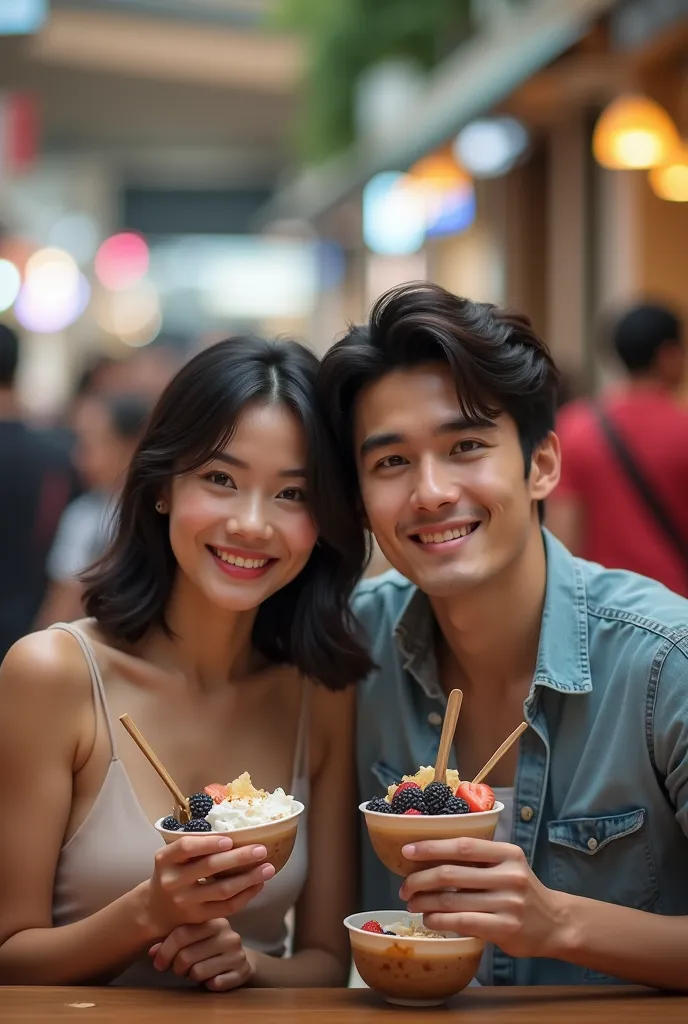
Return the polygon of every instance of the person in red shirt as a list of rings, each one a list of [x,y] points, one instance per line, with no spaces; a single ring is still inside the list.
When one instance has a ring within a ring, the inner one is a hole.
[[[645,304],[629,310],[619,319],[613,334],[614,348],[629,374],[626,383],[605,393],[596,405],[584,399],[569,403],[560,410],[557,427],[562,451],[562,480],[548,502],[546,525],[576,554],[610,568],[631,570],[661,582],[674,591],[688,597],[688,410],[681,404],[679,390],[684,378],[685,352],[680,321],[668,308]],[[670,524],[669,531],[642,497],[600,422],[598,407],[640,471],[651,497]]]

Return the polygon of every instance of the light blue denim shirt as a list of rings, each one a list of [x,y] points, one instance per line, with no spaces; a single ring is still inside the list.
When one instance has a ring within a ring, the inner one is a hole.
[[[523,714],[531,727],[521,737],[515,786],[512,842],[520,846],[537,876],[550,888],[664,915],[688,915],[688,601],[654,582],[628,572],[612,571],[576,558],[546,531],[547,585],[536,670]],[[433,641],[434,622],[428,598],[395,571],[360,583],[353,606],[368,635],[377,669],[359,686],[356,758],[361,799],[384,793],[388,785],[420,766],[435,763],[445,697],[438,680]],[[609,982],[616,980],[557,960],[515,959],[495,949],[493,983],[523,985]],[[362,827],[363,900],[365,909],[397,909],[400,879],[388,872],[376,858]]]

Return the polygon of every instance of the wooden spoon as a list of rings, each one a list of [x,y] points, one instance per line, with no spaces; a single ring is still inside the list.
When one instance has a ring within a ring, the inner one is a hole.
[[[527,729],[528,724],[524,721],[511,733],[495,752],[479,772],[473,780],[473,784],[478,784],[485,778],[514,743],[522,734]]]
[[[463,692],[459,689],[453,689],[449,695],[440,740],[438,752],[435,766],[434,781],[440,781],[446,784],[446,774],[449,757],[463,698]]]
[[[159,776],[174,798],[175,802],[175,810],[179,815],[179,821],[183,824],[191,820],[188,798],[181,791],[141,733],[127,713],[119,717],[122,724]]]

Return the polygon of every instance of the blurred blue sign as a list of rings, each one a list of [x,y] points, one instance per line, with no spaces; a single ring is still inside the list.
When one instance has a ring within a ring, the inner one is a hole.
[[[27,34],[37,31],[46,19],[48,11],[48,0],[0,0],[0,35]]]

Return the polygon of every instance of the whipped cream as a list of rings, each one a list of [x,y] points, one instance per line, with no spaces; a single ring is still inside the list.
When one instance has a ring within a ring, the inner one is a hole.
[[[230,832],[238,829],[265,824],[290,816],[296,811],[296,801],[281,788],[277,788],[274,792],[261,796],[243,796],[225,800],[214,806],[205,817],[214,832]]]

